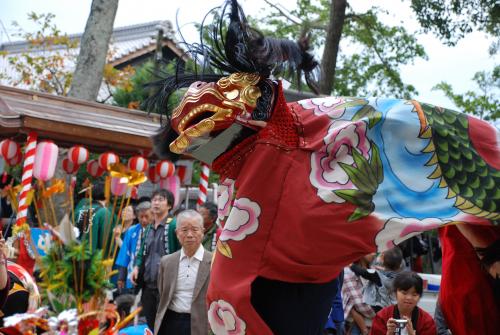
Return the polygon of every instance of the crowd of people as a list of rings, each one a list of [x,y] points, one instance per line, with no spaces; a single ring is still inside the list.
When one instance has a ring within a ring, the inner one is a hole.
[[[210,264],[220,231],[216,223],[217,207],[214,203],[208,202],[198,206],[196,210],[184,210],[173,214],[174,197],[168,190],[161,189],[153,192],[150,198],[143,198],[134,205],[127,206],[120,212],[122,224],[114,227],[112,235],[119,250],[115,262],[119,274],[116,280],[116,303],[126,302],[129,309],[134,301],[142,306],[142,314],[145,325],[156,334],[208,334],[209,329],[205,299],[210,275]],[[405,270],[405,258],[401,248],[396,247],[381,253],[377,258],[375,254],[366,255],[345,269],[339,281],[340,288],[332,309],[330,317],[323,330],[324,334],[437,334],[436,326],[432,316],[416,305],[423,294],[423,280],[413,271]],[[100,203],[103,196],[100,186],[96,185],[92,193],[96,203],[91,206],[82,199],[83,205],[77,209],[78,222],[86,221],[82,219],[92,209],[94,238],[91,244],[97,248],[107,248],[114,243],[102,239],[103,233],[99,220],[108,220],[112,213]],[[89,233],[82,223],[83,239]]]
[[[193,209],[173,211],[174,197],[170,191],[161,189],[126,206],[116,215],[105,200],[105,192],[103,183],[96,183],[92,188],[90,195],[80,200],[75,209],[75,223],[80,232],[79,241],[87,240],[93,251],[98,250],[109,256],[115,254],[114,267],[119,273],[111,279],[114,285],[114,301],[120,314],[127,315],[135,305],[143,306],[139,322],[123,330],[123,334],[142,334],[146,327],[156,334],[209,334],[209,328],[205,298],[210,278],[210,268],[214,249],[221,231],[217,224],[217,207],[215,203],[207,202]],[[327,322],[323,330],[323,334],[449,334],[442,316],[437,309],[436,320],[417,305],[423,293],[423,280],[418,274],[408,269],[401,247],[395,247],[378,255],[369,253],[344,269],[339,278],[339,289]],[[11,284],[7,274],[5,256],[0,254],[0,294],[6,295]],[[0,248],[6,243],[1,236]]]

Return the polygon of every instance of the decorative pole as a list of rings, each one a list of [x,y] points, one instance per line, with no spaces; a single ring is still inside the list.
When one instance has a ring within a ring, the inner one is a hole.
[[[19,240],[19,254],[17,263],[25,268],[28,272],[33,273],[34,265],[34,254],[32,249],[31,251],[29,228],[26,223],[28,208],[28,194],[32,187],[33,170],[36,151],[37,139],[37,134],[34,132],[30,132],[27,138],[21,183],[22,187],[21,192],[19,197],[19,201],[15,231]]]
[[[198,196],[197,205],[201,205],[207,201],[208,183],[210,171],[208,164],[202,163],[201,168],[201,172],[199,186],[199,191]]]

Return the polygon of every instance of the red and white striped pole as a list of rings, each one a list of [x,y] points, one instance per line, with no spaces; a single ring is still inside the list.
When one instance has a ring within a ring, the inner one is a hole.
[[[37,134],[34,132],[30,132],[28,135],[26,149],[25,147],[25,152],[22,177],[21,182],[22,187],[21,192],[19,198],[19,203],[18,208],[16,225],[20,226],[26,222],[28,208],[27,199],[28,194],[32,186],[33,170],[36,151],[37,139]]]
[[[17,238],[19,238],[19,252],[17,260],[17,263],[26,269],[29,273],[33,273],[35,262],[34,250],[32,250],[31,239],[29,230],[26,231],[23,226],[26,222],[28,209],[27,197],[32,185],[34,163],[36,151],[37,139],[37,134],[34,132],[30,132],[27,138],[21,183],[22,187],[21,192],[19,197],[19,201],[16,224],[16,228],[18,228]]]
[[[199,190],[197,204],[200,205],[206,202],[207,201],[208,183],[209,178],[210,170],[208,165],[204,163],[201,163],[201,172],[199,186]]]

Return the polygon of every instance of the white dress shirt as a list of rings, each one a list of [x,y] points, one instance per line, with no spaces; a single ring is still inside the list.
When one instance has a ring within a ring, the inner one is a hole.
[[[204,253],[204,249],[201,244],[192,257],[188,257],[184,252],[183,248],[181,248],[179,266],[177,280],[171,303],[167,308],[179,313],[191,313],[191,304],[199,266],[203,259]]]

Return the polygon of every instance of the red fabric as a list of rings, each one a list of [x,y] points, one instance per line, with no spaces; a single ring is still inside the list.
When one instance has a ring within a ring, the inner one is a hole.
[[[16,263],[23,267],[25,269],[32,275],[34,270],[35,262],[35,260],[29,255],[24,242],[24,237],[23,237],[19,239],[19,254]]]
[[[443,258],[442,265],[442,276],[440,292],[440,302],[443,314],[451,331],[455,335],[482,334],[497,334],[500,327],[500,311],[494,300],[489,276],[481,266],[476,254],[471,245],[455,226],[447,226],[439,230],[442,247]],[[469,225],[479,234],[483,234],[500,238],[500,226],[493,227],[475,226]]]
[[[393,305],[384,308],[378,312],[373,320],[372,327],[369,335],[386,335],[387,331],[387,327],[386,327],[388,319],[393,317],[395,305]],[[436,335],[437,332],[435,323],[431,315],[426,312],[420,308],[417,307],[419,310],[418,324],[412,327],[416,330],[416,334],[421,335]]]
[[[271,130],[260,132],[258,138],[252,137],[240,143],[235,150],[231,150],[217,159],[211,167],[223,177],[222,184],[226,182],[225,178],[237,177],[235,184],[236,197],[231,207],[239,213],[251,208],[249,217],[258,216],[259,228],[239,239],[230,239],[225,242],[231,257],[217,254],[212,265],[211,279],[207,296],[210,317],[219,318],[223,310],[228,310],[223,304],[227,301],[236,312],[235,318],[243,314],[247,334],[271,335],[271,331],[251,305],[251,283],[259,276],[269,279],[297,283],[325,283],[333,280],[346,265],[375,249],[375,236],[384,223],[375,216],[369,215],[353,224],[347,220],[356,207],[349,203],[326,203],[317,196],[317,190],[308,182],[310,174],[310,153],[323,147],[323,138],[331,121],[326,115],[319,117],[297,104],[291,104],[290,108],[284,103],[278,103],[267,128]],[[289,122],[293,122],[298,139],[297,141],[292,134]],[[338,252],[325,253],[333,244]],[[224,243],[225,230],[218,240]],[[220,312],[214,308],[218,303]],[[282,114],[289,114],[293,117],[287,117]],[[244,238],[246,243],[239,243]]]

